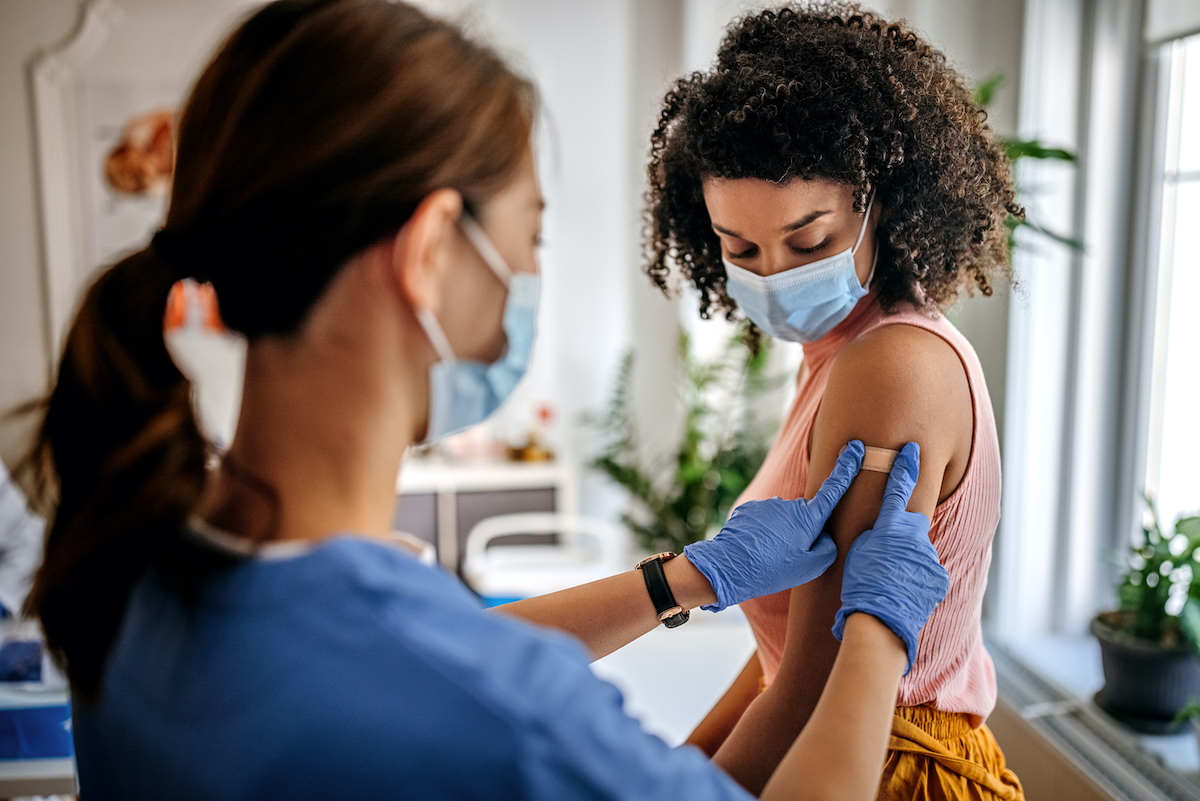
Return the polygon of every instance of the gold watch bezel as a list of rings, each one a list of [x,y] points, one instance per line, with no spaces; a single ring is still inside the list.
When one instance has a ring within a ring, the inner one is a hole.
[[[658,617],[660,622],[664,622],[671,618],[684,613],[685,610],[680,606],[677,605],[660,613]]]
[[[678,555],[673,552],[662,552],[650,556],[640,561],[636,564],[634,569],[640,569],[645,565],[651,562],[659,560],[665,562],[676,557]]]

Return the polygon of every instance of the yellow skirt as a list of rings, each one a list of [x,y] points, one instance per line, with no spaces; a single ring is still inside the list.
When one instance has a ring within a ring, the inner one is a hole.
[[[878,796],[879,801],[956,801],[964,798],[973,801],[1024,801],[1023,791],[1016,775],[1006,767],[1004,756],[990,730],[985,725],[973,730],[965,715],[938,711],[927,706],[897,707]]]

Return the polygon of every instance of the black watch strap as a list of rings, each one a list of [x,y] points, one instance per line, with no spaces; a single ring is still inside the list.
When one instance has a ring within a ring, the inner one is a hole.
[[[689,620],[690,612],[681,608],[675,599],[666,578],[663,563],[676,556],[674,553],[667,552],[658,554],[641,561],[636,567],[641,570],[650,597],[660,621],[668,628],[676,628]]]

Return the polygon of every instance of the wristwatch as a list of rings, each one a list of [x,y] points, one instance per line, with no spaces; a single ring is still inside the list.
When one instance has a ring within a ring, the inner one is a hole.
[[[668,628],[675,628],[687,622],[690,616],[689,611],[685,610],[676,602],[665,575],[663,563],[677,556],[672,552],[663,552],[644,559],[634,567],[641,570],[650,597],[660,621]]]

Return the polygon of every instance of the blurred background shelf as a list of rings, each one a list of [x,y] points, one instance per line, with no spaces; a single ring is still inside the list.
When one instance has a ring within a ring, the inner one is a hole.
[[[577,473],[570,465],[559,461],[528,463],[492,461],[486,462],[453,462],[442,459],[408,459],[402,467],[397,484],[397,503],[393,527],[434,545],[439,563],[457,573],[460,567],[467,535],[482,520],[500,515],[533,512],[575,513],[577,509]],[[546,544],[554,542],[553,536],[530,535],[509,540],[509,544]]]

